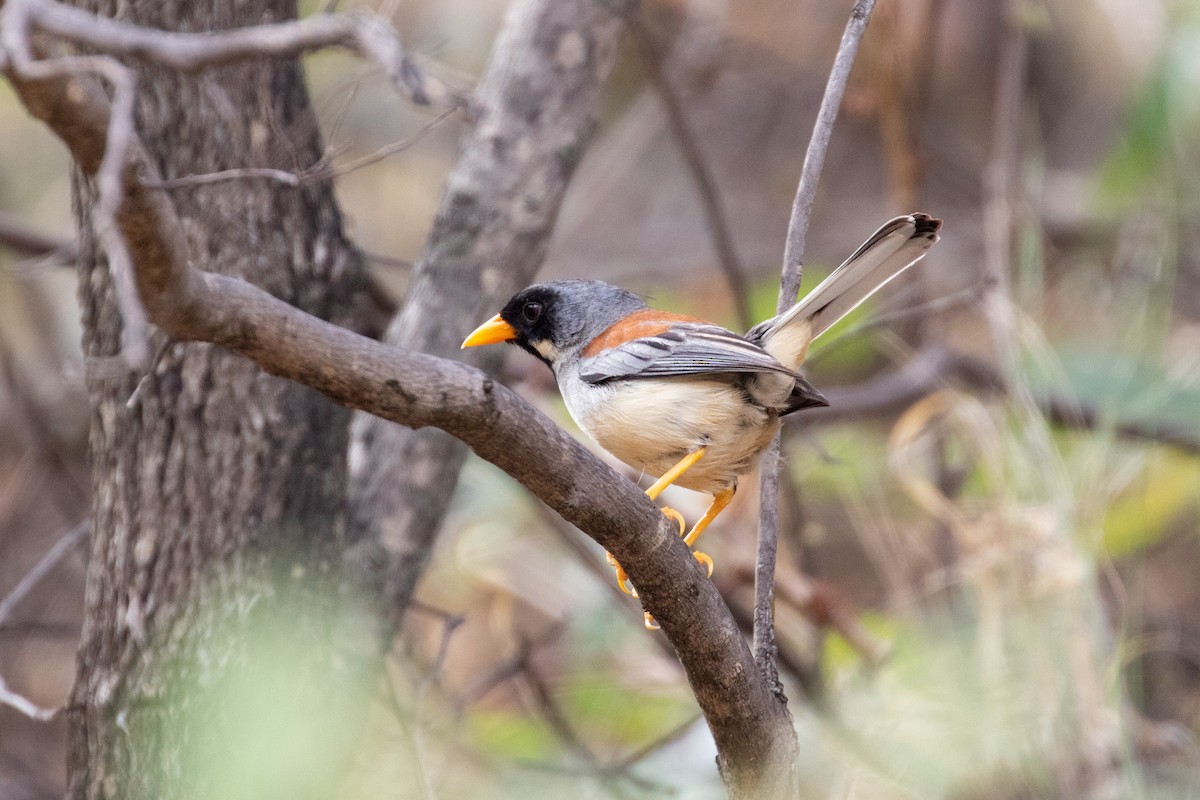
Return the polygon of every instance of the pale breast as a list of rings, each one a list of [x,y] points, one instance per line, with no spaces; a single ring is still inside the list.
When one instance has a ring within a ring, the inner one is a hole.
[[[727,487],[752,468],[779,425],[775,415],[747,401],[745,393],[726,380],[698,380],[694,378],[667,378],[592,385],[567,380],[562,395],[575,421],[602,447],[622,461],[654,477],[661,476],[687,454],[703,446],[708,448],[704,457],[675,482],[678,486],[712,493]]]

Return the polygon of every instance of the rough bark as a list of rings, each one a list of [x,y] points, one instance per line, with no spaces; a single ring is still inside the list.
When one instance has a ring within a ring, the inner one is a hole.
[[[545,257],[548,241],[569,181],[595,127],[602,88],[613,64],[629,2],[585,0],[520,0],[512,5],[477,93],[478,123],[463,141],[461,157],[447,181],[435,220],[403,309],[385,337],[388,344],[456,359],[463,336],[531,281]],[[363,458],[356,461],[351,497],[352,533],[358,540],[353,561],[372,566],[386,608],[398,621],[426,564],[467,451],[463,444],[440,430],[408,430],[371,416],[362,416],[355,427]],[[500,356],[496,351],[466,353],[466,358],[493,371]]]
[[[95,192],[82,177],[76,183],[85,356],[91,365],[88,386],[93,410],[91,440],[94,489],[94,532],[86,598],[86,618],[71,703],[70,796],[75,798],[192,796],[200,790],[178,753],[220,728],[199,732],[190,713],[204,702],[202,689],[240,658],[236,637],[220,638],[218,622],[248,598],[284,593],[291,568],[310,576],[335,569],[344,512],[348,412],[306,387],[266,375],[252,363],[211,345],[171,343],[159,332],[151,344],[164,348],[146,380],[113,368],[122,333],[110,274],[97,248],[89,213]],[[317,316],[349,325],[367,287],[360,258],[343,236],[340,215],[328,184],[289,188],[265,182],[243,182],[178,191],[173,197],[188,253],[221,272],[247,280]],[[296,61],[279,60],[219,69],[195,77],[150,67],[139,68],[137,127],[148,158],[163,176],[172,177],[253,164],[295,170],[316,162],[323,148]],[[149,0],[132,3],[100,2],[92,9],[156,28],[199,31],[285,19],[296,12],[290,0],[223,0],[213,3]]]

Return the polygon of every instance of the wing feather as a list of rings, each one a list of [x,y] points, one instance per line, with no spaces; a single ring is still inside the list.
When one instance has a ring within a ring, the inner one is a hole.
[[[781,364],[763,349],[732,332],[714,325],[691,323],[677,323],[661,333],[632,340],[606,350],[594,356],[580,359],[580,378],[585,382],[594,384],[617,378],[685,376],[712,373],[749,373],[776,372],[798,377],[796,373]]]

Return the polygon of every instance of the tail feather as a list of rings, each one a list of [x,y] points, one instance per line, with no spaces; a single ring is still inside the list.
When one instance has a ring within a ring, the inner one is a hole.
[[[787,366],[798,365],[803,359],[809,342],[831,327],[885,284],[922,258],[938,238],[941,221],[923,213],[894,218],[877,231],[822,283],[784,314],[762,323],[748,333],[747,338],[761,343],[766,350]]]

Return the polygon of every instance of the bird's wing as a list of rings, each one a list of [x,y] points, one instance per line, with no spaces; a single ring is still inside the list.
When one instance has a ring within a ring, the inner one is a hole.
[[[776,372],[798,377],[797,373],[785,367],[760,347],[719,326],[699,323],[677,323],[656,334],[634,339],[581,359],[579,376],[584,382],[594,384],[617,378],[663,377],[722,373],[749,373]]]

